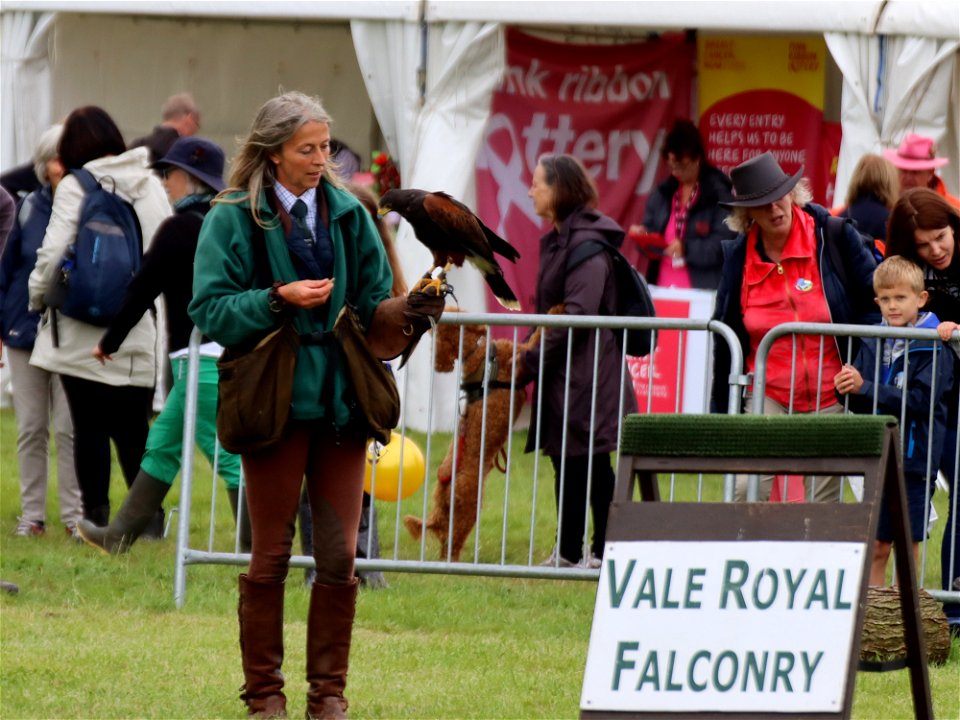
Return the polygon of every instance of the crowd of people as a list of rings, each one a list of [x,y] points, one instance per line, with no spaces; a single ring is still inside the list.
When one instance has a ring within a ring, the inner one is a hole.
[[[317,99],[289,91],[262,104],[225,180],[226,153],[212,141],[199,137],[200,112],[189,94],[174,95],[162,107],[162,124],[128,145],[108,112],[94,105],[78,108],[39,137],[28,182],[21,168],[6,175],[0,198],[0,334],[10,366],[17,423],[21,512],[15,533],[33,538],[45,534],[51,424],[56,445],[60,521],[68,534],[108,554],[124,553],[140,538],[162,535],[164,500],[181,467],[187,348],[194,325],[202,332],[196,441],[224,482],[249,565],[239,579],[239,622],[244,701],[251,716],[285,716],[283,649],[284,592],[298,513],[304,552],[312,555],[306,662],[308,717],[346,717],[345,689],[358,582],[354,559],[370,545],[359,533],[376,531],[376,516],[363,486],[368,430],[350,397],[348,373],[327,338],[344,305],[355,309],[374,355],[385,362],[407,351],[443,312],[442,298],[411,304],[389,236],[376,217],[376,199],[365,189],[344,184],[334,153],[330,116]],[[914,442],[930,443],[940,469],[956,494],[958,391],[953,354],[960,354],[960,258],[954,242],[960,229],[960,201],[949,195],[935,170],[945,164],[928,138],[908,134],[897,148],[860,158],[842,206],[831,211],[815,203],[802,170],[787,175],[770,151],[753,157],[726,174],[710,164],[696,125],[681,119],[667,133],[661,157],[671,174],[656,187],[631,235],[655,238],[660,250],[647,272],[651,283],[716,291],[714,317],[732,328],[741,342],[747,374],[754,371],[759,341],[782,322],[853,323],[937,329],[941,342],[850,342],[856,358],[845,357],[846,339],[777,341],[769,355],[763,414],[898,411],[905,395]],[[544,451],[553,466],[557,517],[556,544],[543,566],[598,568],[603,553],[620,414],[635,411],[615,331],[546,332],[544,342],[518,357],[517,384],[536,383],[527,451]],[[589,241],[620,248],[628,234],[600,209],[596,185],[582,163],[570,155],[543,155],[536,163],[528,196],[548,230],[540,240],[535,311],[583,315],[617,314],[614,257],[601,251],[572,266],[568,255]],[[85,194],[78,172],[106,182],[133,209],[143,258],[115,315],[105,327],[48,308],[48,292],[76,235]],[[300,335],[289,424],[280,440],[264,449],[230,453],[216,445],[218,359],[225,348],[248,348],[289,322]],[[757,500],[838,501],[843,493],[841,477],[770,477],[760,478]],[[916,543],[925,538],[933,476],[918,455],[904,453],[911,530]],[[951,591],[960,573],[960,551],[952,504],[941,554],[943,587]],[[719,342],[713,358],[712,412],[728,412],[730,356]],[[892,534],[885,513],[879,527],[871,583],[884,583]],[[129,491],[116,513],[110,507],[111,442]],[[170,380],[162,411],[151,423],[154,389],[166,370]],[[154,302],[163,296],[167,335],[158,343]],[[747,500],[749,482],[737,477],[736,500]],[[960,606],[946,605],[952,623],[960,632]],[[749,386],[739,411],[756,411]],[[878,266],[874,245],[887,257]]]

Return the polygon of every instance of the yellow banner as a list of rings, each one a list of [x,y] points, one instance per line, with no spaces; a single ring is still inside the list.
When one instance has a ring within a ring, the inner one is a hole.
[[[803,99],[822,112],[824,106],[826,46],[822,36],[742,37],[700,35],[698,39],[700,112],[705,112],[719,100],[744,92],[769,89],[786,91]]]

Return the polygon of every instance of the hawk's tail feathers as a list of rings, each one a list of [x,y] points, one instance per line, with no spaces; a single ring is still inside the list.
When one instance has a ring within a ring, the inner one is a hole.
[[[508,309],[517,311],[522,310],[520,304],[514,293],[506,282],[502,274],[497,272],[484,273],[484,277],[490,289],[500,304],[504,307]]]

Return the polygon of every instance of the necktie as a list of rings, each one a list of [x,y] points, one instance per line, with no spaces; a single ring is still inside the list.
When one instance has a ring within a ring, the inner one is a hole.
[[[307,207],[303,200],[297,199],[291,208],[290,213],[302,237],[307,244],[312,244],[314,240],[313,234],[306,221]]]

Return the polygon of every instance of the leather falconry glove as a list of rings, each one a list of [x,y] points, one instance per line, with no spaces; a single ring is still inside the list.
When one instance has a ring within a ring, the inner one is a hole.
[[[443,296],[416,294],[385,300],[379,304],[374,312],[366,337],[369,346],[374,355],[382,360],[389,360],[402,355],[401,368],[415,348],[422,334],[431,328],[442,315],[445,304]]]

